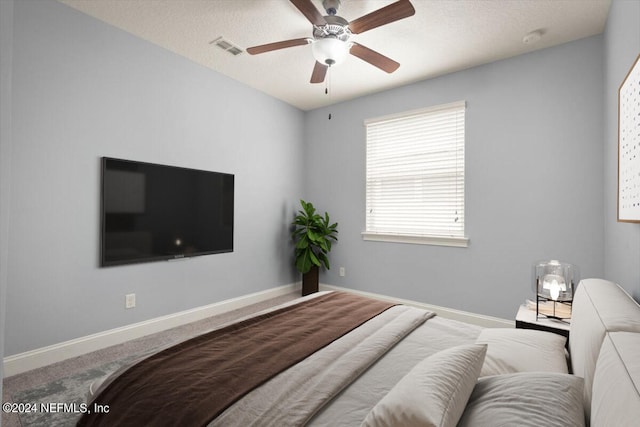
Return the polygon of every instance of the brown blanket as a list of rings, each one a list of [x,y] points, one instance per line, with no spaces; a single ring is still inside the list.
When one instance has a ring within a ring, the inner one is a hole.
[[[340,292],[333,292],[231,325],[194,338],[162,351],[131,367],[102,390],[93,403],[108,406],[109,413],[87,413],[78,421],[79,426],[143,425],[148,426],[204,426],[245,394],[296,363],[394,305],[389,303]]]

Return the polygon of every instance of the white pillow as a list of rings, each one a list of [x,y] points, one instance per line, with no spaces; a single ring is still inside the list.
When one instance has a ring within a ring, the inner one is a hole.
[[[566,338],[560,335],[542,331],[527,329],[497,328],[487,328],[482,330],[476,342],[480,344],[488,344],[487,352],[480,376],[498,375],[511,373],[537,371],[549,372],[568,373],[567,358],[565,350]]]
[[[418,364],[404,377],[393,388],[368,414],[362,425],[366,427],[382,426],[395,427],[452,427],[456,426],[477,380],[486,352],[486,345],[470,344],[451,348],[432,355]]]
[[[581,377],[565,374],[538,372],[528,372],[480,378],[471,395],[458,425],[460,427],[500,426],[537,427],[585,427],[585,420],[583,406],[583,389],[584,381]]]

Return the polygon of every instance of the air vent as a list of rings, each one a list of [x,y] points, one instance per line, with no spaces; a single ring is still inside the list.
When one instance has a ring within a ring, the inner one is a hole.
[[[214,45],[230,53],[235,56],[236,56],[242,53],[243,51],[242,49],[238,47],[226,40],[221,37],[219,37],[210,42],[211,45]]]

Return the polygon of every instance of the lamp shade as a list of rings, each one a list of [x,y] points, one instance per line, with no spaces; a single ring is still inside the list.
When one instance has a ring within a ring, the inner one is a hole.
[[[336,38],[329,37],[315,40],[312,44],[312,53],[317,62],[328,66],[336,65],[343,61],[346,57],[349,51],[349,47],[348,43]]]
[[[534,284],[538,296],[550,300],[561,302],[567,302],[572,301],[574,287],[577,280],[577,271],[574,265],[556,260],[544,261],[536,263],[534,267],[535,275]]]

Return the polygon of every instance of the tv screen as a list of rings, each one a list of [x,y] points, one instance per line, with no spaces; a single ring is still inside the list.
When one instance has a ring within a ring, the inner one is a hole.
[[[101,266],[109,266],[180,258],[233,251],[234,201],[234,175],[229,174],[102,157],[101,223]]]

